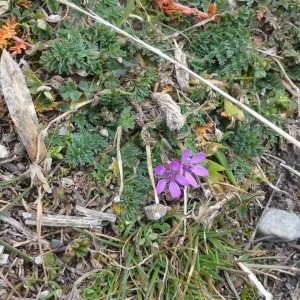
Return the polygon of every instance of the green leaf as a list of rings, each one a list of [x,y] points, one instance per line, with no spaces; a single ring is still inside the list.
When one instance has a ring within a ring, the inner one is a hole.
[[[69,82],[65,84],[67,85],[62,86],[60,91],[60,95],[61,95],[63,99],[67,100],[71,99],[73,101],[77,101],[81,97],[82,93],[77,90],[77,85],[73,82]]]
[[[68,253],[70,253],[72,256],[73,254],[77,257],[84,257],[88,252],[88,248],[90,244],[88,240],[84,239],[82,240],[80,240],[72,241],[69,246]]]
[[[84,129],[78,133],[72,133],[70,136],[70,141],[67,148],[65,159],[68,163],[75,167],[82,166],[93,162],[96,154],[100,152],[107,144],[103,137],[96,133],[88,131]]]
[[[57,275],[57,268],[55,260],[53,253],[49,252],[45,254],[45,263],[48,268],[48,273],[50,280],[53,280]]]
[[[144,245],[146,240],[144,239],[146,238],[141,238],[138,242],[139,247],[140,246]]]
[[[117,23],[117,27],[121,27],[121,26],[128,18],[130,14],[131,14],[135,7],[135,0],[128,0],[125,8],[124,11],[123,15],[120,17]]]
[[[152,240],[152,241],[157,239],[158,238],[158,234],[156,233],[150,233],[148,236],[149,239]]]
[[[82,91],[86,93],[88,92],[90,87],[87,81],[80,81],[78,85],[78,86]]]
[[[224,181],[224,177],[220,172],[224,171],[225,169],[224,167],[217,163],[206,159],[203,164],[203,166],[207,168],[209,172],[209,179],[213,181],[214,182],[220,182]]]
[[[230,170],[228,164],[227,160],[225,156],[222,152],[218,150],[215,154],[216,157],[220,163],[224,168],[224,170],[230,181],[233,185],[238,186],[238,185],[234,177],[234,176]]]
[[[225,168],[221,165],[217,163],[210,160],[206,159],[204,163],[204,165],[209,171],[210,172],[220,172],[225,170]]]
[[[226,99],[224,99],[224,110],[228,118],[229,117],[234,117],[241,121],[245,121],[246,119],[242,110],[240,109],[230,101]]]
[[[39,29],[46,30],[47,28],[47,24],[45,20],[43,19],[38,19],[37,22],[37,26]]]
[[[43,92],[46,98],[52,101],[55,101],[55,99],[51,93],[51,92],[46,90],[44,91]]]
[[[119,125],[122,126],[125,131],[130,130],[128,129],[133,129],[135,126],[135,116],[131,114],[131,109],[130,107],[126,107],[121,114],[119,122]]]
[[[43,84],[40,79],[36,76],[32,70],[27,68],[23,70],[23,74],[25,77],[26,83],[29,88],[33,87],[37,88],[43,85]]]
[[[158,229],[163,233],[168,231],[169,229],[170,231],[171,226],[167,223],[163,223],[161,224],[155,224],[153,225],[153,229]]]
[[[58,12],[59,8],[59,2],[56,0],[47,0],[47,7],[50,13],[54,13]]]
[[[240,219],[245,219],[247,215],[248,209],[247,205],[242,205],[238,207],[238,214]]]

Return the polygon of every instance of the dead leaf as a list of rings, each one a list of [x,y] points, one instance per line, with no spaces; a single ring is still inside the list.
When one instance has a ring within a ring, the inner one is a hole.
[[[173,91],[173,87],[171,86],[166,86],[162,88],[162,92],[169,94],[171,94]]]
[[[190,87],[189,84],[189,73],[176,65],[175,67],[175,71],[178,84],[183,91],[188,91]],[[182,49],[184,45],[184,43],[179,43],[178,45],[175,39],[174,40],[175,48],[174,53],[175,59],[183,65],[187,67],[187,57],[185,53],[184,53]]]
[[[36,162],[37,157],[45,157],[47,151],[43,140],[40,140],[39,146],[38,148],[39,123],[30,93],[21,70],[17,63],[13,60],[8,52],[4,49],[1,56],[0,73],[0,81],[4,97],[11,117],[16,127],[16,129],[26,149],[30,159],[32,162]]]
[[[41,167],[36,164],[31,164],[29,170],[31,181],[31,185],[40,186],[42,185],[43,189],[48,193],[51,193],[52,191],[45,176],[46,176],[44,171]]]
[[[156,92],[158,93],[153,93],[152,97],[154,101],[155,100],[159,107],[162,112],[162,115],[163,119],[168,127],[171,131],[177,131],[181,129],[184,125],[186,120],[184,116],[182,115],[180,107],[177,104],[172,98],[169,94],[164,93],[160,92]]]
[[[197,144],[196,143],[196,148],[206,153],[208,157],[213,155],[219,150],[223,148],[222,144],[214,142],[207,141],[203,140],[201,143]]]
[[[1,96],[1,84],[0,86],[0,118],[1,120],[4,116],[6,112],[7,114],[7,107],[4,100]]]
[[[244,115],[243,111],[231,102],[229,100],[225,99],[224,102],[224,110],[221,114],[221,116],[225,117],[230,119],[231,121],[230,125],[227,126],[227,128],[230,128],[234,126],[236,120],[242,121],[246,121],[246,117]]]
[[[33,4],[32,5],[32,1],[24,0],[20,0],[16,3],[20,6],[22,6],[26,8],[31,8]]]
[[[150,220],[158,220],[162,218],[169,210],[170,212],[170,208],[166,206],[159,204],[152,204],[154,205],[147,206],[144,208],[146,215],[147,219]]]
[[[170,86],[175,86],[175,84],[173,80],[174,65],[172,63],[168,62],[166,63],[164,63],[160,64],[159,69],[159,84],[161,87]]]
[[[7,10],[8,12],[10,1],[10,0],[6,1],[0,1],[0,16],[6,12]]]
[[[211,139],[211,133],[213,132],[214,128],[214,124],[212,123],[208,123],[203,126],[199,125],[196,130],[196,132],[197,140],[201,140],[203,139],[207,140],[207,141]]]

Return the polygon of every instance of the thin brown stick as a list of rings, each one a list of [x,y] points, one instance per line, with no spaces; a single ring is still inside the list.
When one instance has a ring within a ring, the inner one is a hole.
[[[287,74],[284,68],[278,59],[273,56],[271,58],[276,62],[283,73],[287,81],[292,87],[295,91],[297,95],[298,114],[298,118],[300,115],[300,90],[293,82]]]
[[[159,203],[159,199],[156,190],[154,178],[153,174],[153,170],[151,156],[151,149],[149,144],[146,144],[147,162],[148,172],[151,183],[153,188],[155,200],[155,202],[158,206]]]
[[[36,226],[38,243],[39,250],[41,262],[42,262],[43,269],[46,285],[48,282],[48,276],[44,259],[42,247],[42,234],[41,230],[42,226],[42,217],[43,213],[42,208],[42,194],[41,192],[42,186],[38,186],[37,190],[38,190],[37,209],[37,222]]]
[[[20,294],[15,288],[7,279],[0,270],[0,277],[12,290],[12,292],[16,294],[19,298],[19,299],[23,299],[23,298]],[[9,298],[6,298],[7,300],[14,294],[10,294]]]
[[[114,143],[116,144],[117,158],[118,167],[119,171],[120,179],[120,183],[119,190],[116,200],[118,199],[119,200],[123,191],[124,187],[124,181],[123,166],[121,152],[120,150],[121,146],[122,127],[120,125],[117,129],[117,130]]]
[[[198,249],[198,245],[196,245],[194,249],[194,253],[193,255],[191,264],[188,276],[186,281],[186,285],[184,290],[183,292],[183,296],[185,297],[187,290],[189,287],[190,282],[195,268],[195,264],[198,254],[199,250]]]

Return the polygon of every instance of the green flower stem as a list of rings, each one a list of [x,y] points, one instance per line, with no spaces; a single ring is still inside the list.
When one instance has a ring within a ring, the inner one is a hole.
[[[22,192],[22,193],[12,200],[10,204],[5,207],[5,208],[0,211],[0,220],[2,219],[1,217],[7,212],[13,208],[15,204],[16,205],[32,188],[32,186],[28,187]]]
[[[5,240],[0,239],[0,244],[6,248],[7,249],[14,253],[23,258],[27,261],[33,264],[35,264],[35,263],[34,259],[26,254],[22,251],[12,246],[4,241]]]

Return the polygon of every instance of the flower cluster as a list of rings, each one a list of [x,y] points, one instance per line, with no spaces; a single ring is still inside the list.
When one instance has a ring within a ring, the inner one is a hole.
[[[155,168],[155,172],[156,176],[160,179],[156,186],[156,190],[158,194],[162,193],[168,185],[170,193],[173,198],[179,198],[181,195],[180,185],[182,186],[186,186],[190,185],[194,187],[198,186],[195,176],[208,176],[208,170],[199,164],[206,158],[206,154],[202,152],[190,157],[190,152],[187,148],[182,152],[181,162],[174,160],[166,165],[159,165]]]

